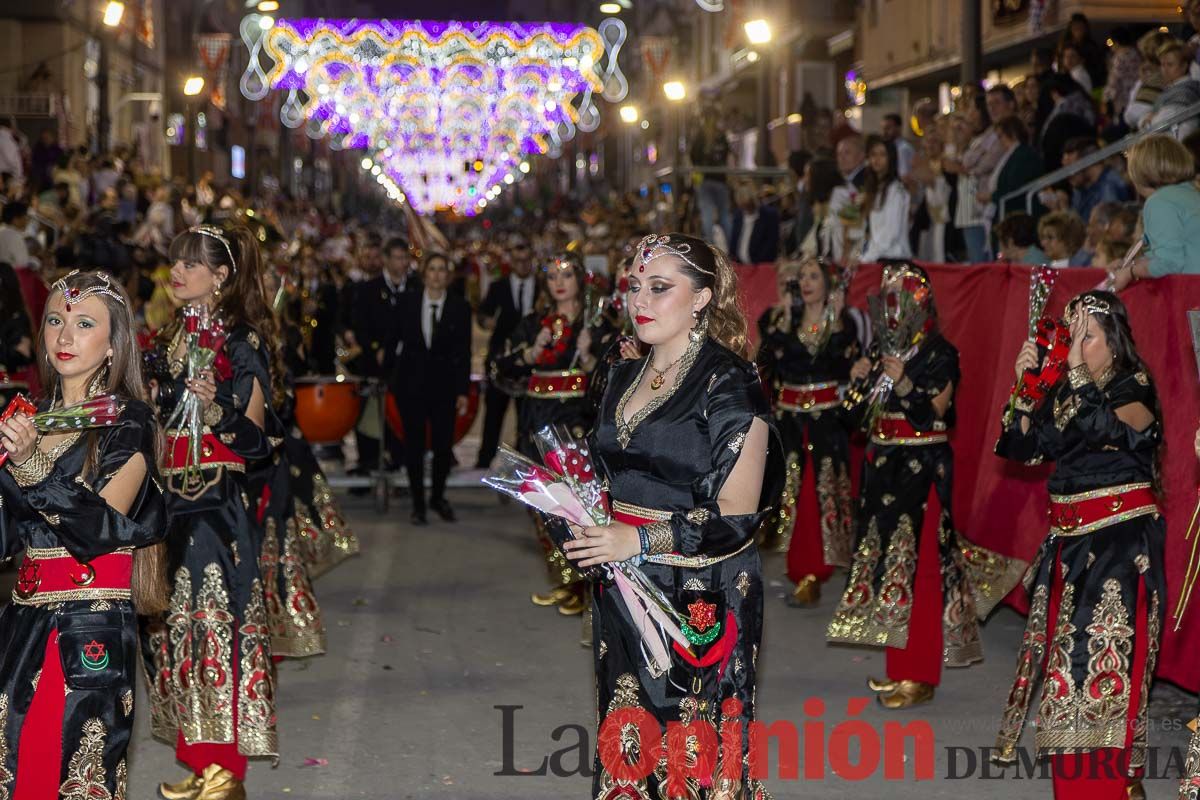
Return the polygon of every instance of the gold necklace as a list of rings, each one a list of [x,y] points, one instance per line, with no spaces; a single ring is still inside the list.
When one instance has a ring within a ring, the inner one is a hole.
[[[661,370],[655,367],[648,361],[650,367],[657,375],[650,381],[650,388],[654,391],[661,389],[665,382],[665,373],[675,366],[685,357],[682,355]]]

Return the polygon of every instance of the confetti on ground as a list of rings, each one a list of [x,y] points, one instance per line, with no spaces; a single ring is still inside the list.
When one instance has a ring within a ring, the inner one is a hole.
[[[393,640],[390,635],[383,635],[380,640],[381,642],[386,643],[391,643]]]
[[[328,759],[322,758],[313,758],[311,757],[304,760],[303,767],[323,767],[328,766]]]

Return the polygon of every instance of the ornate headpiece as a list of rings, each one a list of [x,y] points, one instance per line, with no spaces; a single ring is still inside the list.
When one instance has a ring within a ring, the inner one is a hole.
[[[573,258],[559,256],[549,260],[544,266],[543,269],[548,272],[553,271],[571,271],[580,266],[579,262]]]
[[[105,295],[118,301],[121,305],[125,305],[125,301],[121,294],[112,287],[112,282],[107,273],[101,272],[96,273],[101,283],[81,289],[68,287],[67,281],[80,274],[80,270],[74,270],[53,284],[52,289],[61,292],[64,300],[66,310],[70,312],[72,304],[77,304],[94,295]]]
[[[643,272],[647,264],[657,258],[665,256],[675,256],[683,260],[697,270],[708,275],[715,277],[715,273],[711,270],[699,266],[690,256],[693,247],[687,242],[674,242],[670,234],[665,235],[648,235],[639,242],[635,258],[640,260],[639,272]]]
[[[929,281],[927,275],[917,267],[909,262],[892,262],[884,265],[882,274],[884,283],[890,283],[899,280],[914,280],[923,285],[928,285]]]
[[[1108,301],[1089,293],[1084,293],[1069,301],[1066,312],[1066,320],[1069,325],[1074,324],[1081,309],[1089,315],[1107,315],[1112,313],[1111,305]]]
[[[224,231],[215,225],[203,224],[189,228],[189,232],[215,239],[223,245],[229,258],[231,271],[236,274],[237,268],[236,261],[233,256],[230,242]]]

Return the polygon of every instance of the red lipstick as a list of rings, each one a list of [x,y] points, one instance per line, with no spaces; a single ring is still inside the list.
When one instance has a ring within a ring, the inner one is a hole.
[[[66,352],[60,352],[56,354],[57,360],[62,361],[68,361],[74,359],[76,356],[73,354]]]
[[[647,324],[653,322],[654,318],[649,317],[642,315],[638,315],[634,318],[637,324]]]

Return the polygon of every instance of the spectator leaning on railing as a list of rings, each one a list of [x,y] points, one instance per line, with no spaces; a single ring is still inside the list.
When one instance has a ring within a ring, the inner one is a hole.
[[[1192,105],[1200,101],[1200,82],[1190,77],[1186,50],[1179,40],[1172,40],[1161,46],[1157,54],[1164,88],[1143,120],[1143,128],[1163,122]],[[1181,140],[1200,127],[1200,123],[1194,117],[1174,125],[1172,133]]]
[[[1181,273],[1200,274],[1200,192],[1195,183],[1195,167],[1191,153],[1173,137],[1159,134],[1147,137],[1130,148],[1127,157],[1130,177],[1138,193],[1146,199],[1142,214],[1144,234],[1144,252],[1127,267],[1120,267],[1111,273],[1114,289],[1119,291],[1136,279]]]

